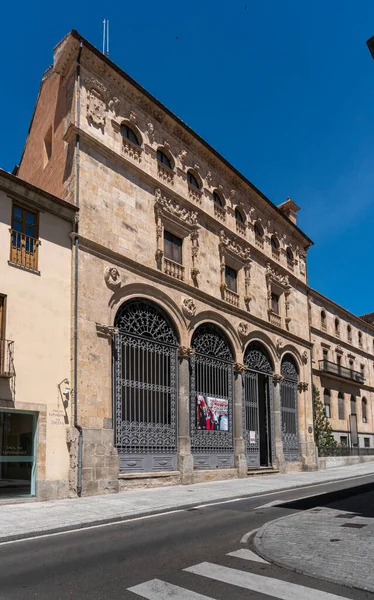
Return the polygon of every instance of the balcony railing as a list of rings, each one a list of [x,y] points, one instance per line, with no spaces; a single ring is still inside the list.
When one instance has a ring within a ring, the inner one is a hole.
[[[329,361],[325,359],[319,361],[319,367],[320,371],[330,374],[362,384],[365,382],[365,378],[361,372],[345,367]]]
[[[157,165],[158,169],[158,176],[164,181],[165,181],[171,185],[174,185],[174,178],[175,174],[173,170],[169,168],[165,165],[159,162],[158,163]]]
[[[234,306],[237,307],[239,306],[239,294],[231,290],[227,287],[223,287],[223,299]]]
[[[246,225],[237,220],[236,221],[236,232],[245,237],[246,233]]]
[[[255,235],[255,245],[262,249],[264,248],[264,239],[261,237],[257,235]]]
[[[13,377],[15,375],[14,364],[14,342],[9,340],[0,339],[0,377],[9,378]]]
[[[179,280],[184,281],[184,273],[185,269],[184,266],[169,259],[165,258],[164,259],[164,272],[169,275]]]
[[[38,248],[40,244],[40,240],[16,231],[10,229],[10,263],[23,267],[32,271],[38,271]]]
[[[214,213],[215,217],[222,221],[225,221],[226,217],[226,212],[224,208],[219,205],[215,203],[214,206]]]
[[[202,191],[190,184],[188,184],[188,194],[190,199],[199,204],[201,204],[202,195]]]
[[[277,326],[281,328],[282,324],[281,316],[276,313],[272,311],[270,311],[269,314],[269,319],[272,324]]]
[[[141,163],[142,148],[125,137],[123,140],[122,150],[123,154],[127,155],[134,160]]]

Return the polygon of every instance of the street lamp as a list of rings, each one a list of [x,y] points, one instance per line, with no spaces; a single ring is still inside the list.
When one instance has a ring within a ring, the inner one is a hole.
[[[374,35],[373,37],[372,37],[366,42],[369,50],[373,59],[374,59]]]

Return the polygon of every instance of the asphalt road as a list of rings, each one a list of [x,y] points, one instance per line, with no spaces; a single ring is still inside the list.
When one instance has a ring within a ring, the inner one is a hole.
[[[288,570],[257,561],[249,552],[252,545],[241,541],[245,534],[260,527],[268,521],[314,506],[325,505],[342,497],[374,489],[373,477],[301,489],[169,513],[164,515],[78,531],[0,545],[0,600],[105,600],[109,599],[190,600],[268,600],[273,597],[288,600],[334,600],[335,596],[360,600],[373,598],[372,594],[309,578]],[[280,501],[286,505],[266,506]],[[310,500],[311,495],[327,494]],[[240,550],[240,556],[227,556]],[[300,499],[295,505],[290,501]]]

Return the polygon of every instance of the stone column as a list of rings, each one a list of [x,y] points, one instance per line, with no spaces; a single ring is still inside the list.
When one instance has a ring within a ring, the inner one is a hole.
[[[178,469],[180,472],[182,484],[191,484],[193,480],[193,458],[191,452],[190,423],[190,406],[189,387],[190,371],[189,367],[190,357],[194,354],[194,349],[181,346],[178,351],[179,373],[178,408]]]
[[[283,379],[283,375],[273,374],[274,392],[273,402],[274,408],[274,437],[275,457],[278,469],[282,473],[284,473],[286,465],[284,456],[282,436],[281,409],[281,389],[280,384]]]
[[[238,477],[242,478],[246,477],[248,468],[247,463],[246,450],[244,438],[243,423],[243,374],[246,366],[237,362],[234,366],[234,411],[233,418],[234,430],[235,466],[238,471]]]
[[[317,467],[317,455],[314,441],[313,420],[313,391],[310,387],[308,382],[299,382],[298,387],[299,396],[298,399],[299,406],[303,408],[303,419],[300,419],[300,426],[303,422],[303,427],[302,436],[299,430],[301,460],[304,470],[315,470]]]

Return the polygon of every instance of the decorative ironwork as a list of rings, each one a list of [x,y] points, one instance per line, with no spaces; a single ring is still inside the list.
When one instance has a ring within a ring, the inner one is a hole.
[[[176,467],[177,440],[177,357],[178,343],[176,335],[166,316],[158,307],[142,299],[136,299],[126,303],[121,307],[116,319],[118,333],[115,337],[115,358],[114,363],[115,391],[116,444],[120,457],[120,469],[124,471],[134,471],[133,465],[140,471],[160,470],[160,455],[167,458],[164,469],[169,470]]]
[[[319,361],[319,367],[320,371],[337,376],[341,378],[346,379],[362,384],[365,382],[365,376],[360,372],[343,366],[339,364],[334,363],[325,359]]]
[[[300,459],[299,435],[298,428],[298,400],[297,396],[299,376],[297,367],[295,361],[290,355],[286,355],[282,361],[281,368],[281,373],[284,378],[281,384],[281,407],[282,429],[282,436],[284,456],[286,461],[296,461]]]
[[[190,399],[191,408],[190,412],[191,420],[191,448],[195,458],[194,463],[196,468],[212,468],[234,466],[233,417],[233,370],[234,364],[233,355],[228,343],[217,327],[212,324],[204,324],[197,329],[192,338],[191,346],[197,351],[191,358]],[[211,397],[225,401],[228,405],[228,430],[202,429],[197,428],[197,396]]]
[[[244,434],[246,445],[248,467],[256,467],[262,465],[271,465],[274,460],[274,442],[273,438],[274,424],[273,395],[273,387],[271,379],[273,368],[265,348],[258,342],[252,342],[247,347],[244,357],[244,362],[247,368],[244,374],[243,382],[244,394],[243,404],[244,416]]]
[[[247,348],[244,358],[244,362],[248,368],[253,370],[269,374],[273,374],[273,368],[271,364],[270,359],[264,348],[260,343],[256,342],[252,342]]]

